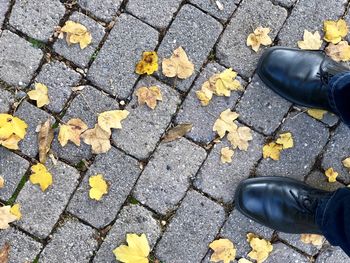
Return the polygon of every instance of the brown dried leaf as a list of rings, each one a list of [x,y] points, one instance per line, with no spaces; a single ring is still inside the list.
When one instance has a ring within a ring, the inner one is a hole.
[[[97,124],[96,123],[95,128],[85,131],[81,136],[85,143],[92,146],[92,152],[95,154],[99,154],[108,152],[111,149],[110,138],[111,133],[109,133],[104,130]]]
[[[170,142],[176,140],[180,138],[190,131],[192,130],[193,125],[189,123],[182,123],[184,124],[180,124],[175,127],[174,127],[168,131],[164,137],[163,142]]]
[[[51,144],[53,140],[54,136],[54,132],[51,125],[50,119],[48,119],[45,123],[41,125],[38,135],[39,149],[39,160],[41,163],[45,163],[47,158],[47,154],[50,150],[51,148]]]
[[[0,262],[3,263],[8,263],[9,261],[9,256],[10,250],[11,248],[9,243],[7,242],[5,242],[5,243],[1,249],[0,250]]]

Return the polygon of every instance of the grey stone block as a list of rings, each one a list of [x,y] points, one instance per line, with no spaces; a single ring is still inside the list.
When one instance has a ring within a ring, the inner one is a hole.
[[[13,228],[8,229],[0,231],[0,248],[2,248],[7,242],[10,246],[9,261],[5,261],[8,263],[31,262],[34,260],[41,250],[43,244],[41,244],[30,237],[19,231]]]
[[[128,156],[113,147],[108,153],[99,155],[96,158],[93,164],[89,169],[83,180],[69,204],[68,211],[97,228],[103,228],[112,222],[115,218],[118,212],[125,201],[141,172],[138,162],[134,159]],[[109,184],[108,194],[104,195],[100,201],[90,199],[89,194],[90,187],[89,184],[89,177],[97,174],[102,174],[104,178]]]
[[[34,0],[28,1],[24,0],[20,0],[15,3],[12,9],[10,18],[9,23],[13,26],[18,30],[33,38],[44,42],[48,41],[49,37],[53,35],[56,26],[58,26],[60,21],[63,17],[65,13],[65,8],[63,4],[58,0]]]
[[[144,0],[131,0],[127,2],[126,10],[131,13],[137,17],[141,20],[155,27],[164,29],[168,26],[172,19],[174,14],[178,9],[182,0],[164,0],[160,1]]]
[[[199,262],[203,259],[207,252],[209,243],[213,241],[216,235],[224,221],[225,217],[224,209],[219,205],[208,199],[197,192],[193,191],[189,191],[168,227],[157,245],[155,254],[158,259],[165,262],[181,263],[188,262]]]
[[[295,4],[296,0],[272,0],[273,3],[276,4],[289,8],[293,6]]]
[[[88,73],[88,78],[97,86],[98,86],[107,92],[120,98],[127,98],[130,94],[138,76],[135,72],[135,67],[137,63],[141,58],[143,52],[155,50],[158,40],[158,32],[154,29],[135,18],[130,15],[123,14],[117,19],[116,24],[110,33],[105,43],[97,56],[96,60],[92,64]]]
[[[249,219],[241,214],[238,210],[234,209],[223,227],[220,233],[220,237],[229,239],[233,242],[237,249],[237,257],[247,257],[247,255],[251,250],[249,244],[246,240],[246,235],[249,233],[253,233],[267,240],[271,240],[273,232],[273,230],[255,222],[255,221]]]
[[[239,4],[240,0],[221,0],[217,1],[220,2],[223,6],[223,10],[220,10],[218,6],[215,2],[216,1],[208,0],[190,0],[191,3],[197,6],[201,9],[215,17],[225,22],[226,21],[228,20],[236,9],[237,8],[237,4]]]
[[[113,19],[115,16],[123,0],[105,0],[101,1],[97,0],[78,0],[78,4],[83,8],[92,13],[96,17],[105,21],[109,21]]]
[[[283,150],[281,153],[280,160],[276,161],[271,159],[263,159],[257,169],[257,175],[262,176],[286,176],[301,180],[310,172],[315,162],[316,158],[322,150],[327,142],[329,135],[329,131],[324,125],[303,113],[304,114],[292,114],[288,116],[286,122],[283,124],[279,134],[286,132],[291,132],[294,142],[294,147],[289,149]]]
[[[323,22],[326,20],[337,20],[344,14],[347,1],[345,0],[337,0],[323,1],[321,5],[318,0],[300,0],[293,9],[291,14],[283,27],[280,32],[278,37],[279,39],[279,45],[293,47],[297,47],[297,41],[302,40],[303,36],[303,33],[305,29],[313,32],[317,30],[321,35],[323,31]]]
[[[332,167],[335,171],[339,173],[338,179],[348,184],[350,183],[350,170],[344,167],[342,161],[350,156],[350,150],[349,152],[350,144],[350,130],[346,125],[342,123],[335,131],[331,138],[331,139],[327,146],[323,157],[322,164],[322,168],[325,170]]]
[[[2,90],[0,86],[0,113],[5,113],[9,111],[12,104],[13,104],[14,100],[14,96],[9,92],[5,90]]]
[[[10,2],[9,0],[0,0],[0,33],[1,31],[2,24],[5,18],[6,13],[7,13]]]
[[[44,65],[35,80],[37,82],[44,84],[48,87],[48,95],[50,100],[50,104],[45,107],[53,112],[58,113],[62,110],[65,104],[68,100],[72,92],[72,88],[78,83],[82,76],[76,72],[68,67],[62,62],[55,61]]]
[[[158,54],[162,62],[162,59],[170,57],[175,49],[176,49],[181,45],[187,54],[190,61],[194,64],[195,72],[192,76],[185,80],[175,79],[176,78],[169,79],[159,73],[159,77],[170,85],[176,84],[176,88],[182,91],[187,91],[190,87],[197,74],[205,61],[206,61],[209,54],[217,40],[223,28],[221,24],[213,18],[194,7],[190,5],[184,5],[181,9],[164,37],[158,50]]]
[[[248,144],[250,145],[247,152],[236,149],[231,163],[221,163],[221,154],[220,152],[223,147],[230,147],[230,143],[226,139],[222,142],[214,146],[203,166],[202,166],[194,183],[197,188],[217,199],[226,203],[230,203],[233,201],[236,188],[241,180],[248,178],[250,173],[258,161],[262,156],[262,149],[264,141],[263,137],[253,131],[253,140]]]
[[[257,26],[268,27],[272,30],[269,35],[272,40],[275,38],[283,23],[287,17],[287,11],[281,7],[273,5],[270,1],[260,0],[243,0],[239,7],[234,14],[221,39],[216,49],[216,53],[217,57],[223,65],[230,66],[240,74],[245,77],[250,77],[255,69],[257,61],[262,53],[266,48],[262,46],[258,53],[254,52],[251,48],[246,45],[246,41],[249,34],[253,32]]]
[[[22,178],[25,174],[29,167],[29,162],[26,160],[6,149],[0,146],[0,174],[5,180],[4,188],[1,189],[0,195],[0,199],[4,200],[8,200],[13,194],[18,185]]]
[[[301,236],[300,234],[292,234],[282,233],[278,233],[278,235],[279,237],[290,245],[296,248],[297,248],[307,254],[313,256],[320,252],[319,251],[320,247],[317,247],[312,244],[306,244],[304,243],[300,240]]]
[[[125,243],[126,238],[126,234],[131,233],[141,234],[145,234],[148,240],[150,246],[152,249],[155,244],[161,233],[161,228],[159,222],[153,218],[153,213],[138,205],[130,205],[123,208],[118,216],[118,217],[112,228],[96,254],[96,256],[93,261],[95,263],[116,262],[115,257],[112,251],[117,247]]]
[[[70,197],[78,184],[79,174],[77,170],[59,161],[56,166],[49,161],[46,166],[52,175],[53,179],[53,184],[43,193],[38,185],[34,185],[28,180],[15,201],[21,205],[22,218],[18,221],[16,221],[16,225],[20,226],[23,229],[42,239],[47,237],[51,232],[69,201]]]
[[[62,262],[77,263],[88,263],[93,253],[97,246],[98,233],[92,228],[79,222],[76,220],[68,219],[61,225],[53,235],[52,239],[44,249],[40,257],[39,262],[46,263],[58,263]]]
[[[32,47],[30,43],[11,32],[4,29],[0,37],[0,79],[6,82],[11,85],[17,86],[18,85],[22,87],[27,85],[35,71],[38,67],[43,54],[43,52],[39,49]]]
[[[86,27],[91,34],[92,38],[92,42],[85,48],[81,49],[79,44],[73,44],[69,46],[66,41],[65,37],[62,39],[57,39],[53,47],[56,52],[69,60],[73,62],[77,65],[83,68],[87,67],[89,62],[103,37],[105,33],[104,27],[98,23],[96,21],[81,13],[75,12],[69,18],[69,20],[80,23]]]
[[[266,86],[257,75],[255,75],[251,84],[248,86],[246,91],[239,103],[236,109],[240,115],[239,119],[263,133],[267,135],[271,134],[278,128],[289,109],[292,104],[286,100],[279,96]]]
[[[14,115],[20,118],[28,124],[27,132],[24,139],[19,143],[19,147],[22,153],[30,157],[35,158],[38,153],[38,134],[36,131],[37,127],[49,119],[50,119],[51,123],[55,123],[55,119],[50,115],[44,111],[40,109],[25,101],[18,107],[18,108]]]
[[[316,260],[316,263],[337,263],[342,262],[346,263],[350,262],[349,258],[342,249],[334,247],[331,247],[320,253]]]
[[[116,101],[109,97],[104,93],[90,86],[85,86],[83,90],[79,92],[77,96],[74,98],[62,120],[66,122],[73,118],[79,118],[87,124],[89,128],[93,128],[97,121],[98,114],[108,110],[113,110],[118,109],[118,105]],[[57,139],[56,135],[52,145],[53,151],[61,158],[73,164],[77,163],[83,159],[90,159],[92,155],[91,150],[91,146],[87,145],[82,140],[80,148],[72,143],[68,143],[65,147],[61,147]]]
[[[301,254],[287,246],[282,243],[276,243],[274,244],[273,245],[273,250],[270,254],[268,258],[263,262],[268,263],[277,263],[281,262],[286,263],[297,263],[295,262],[302,263],[309,263],[310,261],[307,257]]]
[[[217,118],[221,112],[227,109],[232,109],[242,93],[241,91],[236,92],[232,92],[230,97],[219,97],[214,95],[208,106],[202,106],[195,92],[201,89],[201,87],[213,74],[221,72],[226,69],[225,68],[216,63],[209,63],[200,74],[193,87],[182,104],[176,117],[176,123],[189,123],[193,124],[192,130],[186,134],[186,136],[197,142],[207,144],[213,140],[216,136],[216,132],[211,131]],[[245,82],[240,77],[236,78],[240,81],[243,87],[245,86]]]
[[[163,100],[158,102],[157,107],[153,110],[144,105],[138,105],[137,98],[135,92],[132,100],[126,108],[130,113],[127,119],[123,121],[123,129],[119,130],[114,130],[112,134],[112,138],[115,145],[127,152],[129,154],[139,159],[146,159],[154,150],[160,138],[171,121],[172,116],[176,111],[177,107],[180,102],[179,94],[174,90],[166,85],[150,77],[141,80],[138,83],[135,90],[144,86],[158,86],[160,89],[162,94]]]
[[[185,196],[186,192],[190,185],[191,179],[193,179],[205,158],[206,157],[206,153],[204,149],[183,138],[179,140],[162,144],[158,147],[151,160],[147,165],[138,181],[133,194],[137,200],[151,208],[157,212],[163,214],[167,213],[174,209],[181,199]]]
[[[329,183],[327,178],[324,173],[317,171],[315,171],[308,175],[306,182],[309,185],[318,189],[321,189],[327,191],[334,191],[342,187],[344,187],[344,185],[338,182],[330,183]]]

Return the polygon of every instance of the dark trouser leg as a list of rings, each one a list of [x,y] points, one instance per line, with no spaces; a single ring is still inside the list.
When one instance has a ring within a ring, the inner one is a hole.
[[[350,256],[350,188],[341,188],[336,191],[331,197],[330,199],[321,202],[318,207],[316,213],[316,220],[318,225],[326,238],[332,245],[341,247],[348,256]]]

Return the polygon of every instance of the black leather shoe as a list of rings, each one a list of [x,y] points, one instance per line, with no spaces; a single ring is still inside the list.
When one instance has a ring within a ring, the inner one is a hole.
[[[241,182],[236,191],[235,200],[236,207],[242,214],[255,221],[272,229],[283,232],[296,234],[305,233],[322,234],[315,221],[316,209],[319,202],[328,200],[332,193],[313,188],[299,181],[284,177],[259,177],[245,180]]]
[[[325,110],[333,112],[328,101],[328,82],[331,77],[339,73],[348,72],[349,69],[327,57],[323,51],[303,50],[280,47],[272,47],[265,52],[260,59],[258,65],[257,72],[262,81],[271,89],[284,98],[298,105],[305,106],[311,108],[325,109]]]

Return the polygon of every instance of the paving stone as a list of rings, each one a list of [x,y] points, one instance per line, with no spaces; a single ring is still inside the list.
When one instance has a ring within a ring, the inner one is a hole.
[[[246,235],[249,233],[253,233],[259,236],[268,240],[271,240],[273,232],[273,230],[255,222],[255,221],[251,220],[240,213],[238,210],[234,209],[230,215],[228,219],[224,225],[219,235],[223,238],[228,238],[233,242],[236,247],[237,251],[237,257],[247,257],[247,255],[251,250],[249,244],[246,240]]]
[[[64,222],[53,235],[52,239],[44,249],[40,257],[39,262],[46,263],[57,263],[61,262],[78,263],[89,262],[89,260],[93,254],[93,251],[97,248],[98,242],[97,244],[98,233],[94,229],[75,220],[69,219]]]
[[[94,54],[94,53],[103,37],[105,33],[104,27],[98,23],[96,21],[81,13],[75,12],[69,18],[69,20],[80,23],[86,27],[92,36],[92,42],[86,48],[82,49],[80,48],[79,44],[68,45],[65,38],[61,39],[57,39],[53,47],[56,52],[69,60],[73,62],[77,65],[83,68],[87,67],[89,62]]]
[[[0,194],[0,198],[4,201],[8,200],[12,195],[17,187],[22,178],[25,174],[29,167],[29,162],[19,156],[4,148],[0,146],[0,174],[5,180],[4,188],[2,188]]]
[[[161,59],[170,57],[175,49],[182,45],[188,56],[190,61],[194,64],[196,73],[199,72],[204,62],[206,61],[209,54],[217,40],[223,28],[221,24],[209,15],[207,15],[198,9],[190,5],[184,5],[179,12],[176,17],[161,43],[158,50],[158,54]],[[176,83],[176,88],[182,91],[187,91],[190,87],[197,74],[195,73],[192,76],[185,80],[176,80],[167,78],[162,75],[158,76],[172,86]]]
[[[83,8],[90,12],[95,16],[100,19],[105,21],[109,21],[113,19],[115,16],[123,0],[105,0],[101,1],[97,0],[78,0],[78,4]]]
[[[65,13],[65,8],[63,4],[58,0],[34,0],[30,1],[24,0],[17,0],[15,4],[12,9],[10,18],[9,23],[13,26],[18,30],[33,38],[44,42],[48,41],[49,37],[53,35],[56,26],[58,26],[60,21],[63,17]]]
[[[102,244],[95,257],[93,261],[95,263],[115,262],[115,256],[112,251],[121,244],[125,244],[126,234],[131,233],[135,233],[139,235],[144,233],[148,239],[151,249],[154,246],[161,233],[161,228],[159,222],[153,218],[153,213],[138,205],[130,205],[123,208],[118,216],[118,218],[109,232],[106,238]]]
[[[302,263],[309,263],[310,261],[308,258],[294,250],[287,246],[282,243],[275,243],[277,244],[273,244],[273,250],[270,254],[266,261],[263,262],[270,263],[275,263],[279,262],[288,263],[297,263],[295,262]]]
[[[16,224],[25,230],[40,238],[46,238],[54,227],[69,201],[70,197],[78,184],[79,174],[77,170],[63,163],[58,161],[57,165],[52,164],[50,161],[46,164],[53,178],[53,184],[43,193],[38,185],[34,185],[28,180],[15,201],[21,205],[22,218]]]
[[[330,183],[329,183],[327,178],[324,173],[323,173],[319,171],[314,171],[316,172],[312,172],[307,178],[306,183],[311,186],[313,187],[327,191],[334,191],[342,187],[344,187],[344,185],[338,182]]]
[[[97,121],[97,114],[109,110],[114,110],[118,108],[117,102],[109,97],[104,93],[90,86],[84,86],[84,89],[74,98],[62,120],[66,122],[73,118],[79,118],[87,124],[89,128],[93,128]],[[80,147],[78,147],[72,143],[68,143],[65,147],[61,147],[57,139],[56,135],[52,145],[53,151],[61,158],[73,164],[76,164],[83,159],[90,159],[92,155],[90,146],[82,142]]]
[[[160,261],[176,263],[195,262],[200,262],[206,254],[209,243],[213,241],[216,235],[224,221],[225,217],[224,209],[219,205],[208,199],[197,192],[193,191],[189,191],[166,230],[158,244],[156,250],[156,256]]]
[[[38,67],[43,54],[43,52],[39,49],[32,47],[30,43],[21,38],[10,31],[4,30],[0,37],[0,79],[6,82],[11,85],[26,86],[30,80],[33,74]]]
[[[294,147],[289,149],[283,150],[279,162],[271,159],[263,159],[257,169],[257,175],[262,176],[286,176],[301,180],[311,171],[317,157],[327,142],[329,135],[329,131],[324,125],[303,113],[304,114],[292,114],[288,116],[286,121],[283,125],[279,134],[286,132],[291,132],[294,142]]]
[[[350,156],[350,150],[349,152],[350,144],[350,137],[349,128],[345,124],[341,123],[339,127],[337,128],[332,136],[330,141],[327,146],[323,157],[322,164],[322,169],[326,170],[331,167],[337,172],[339,173],[338,180],[342,181],[349,185],[350,181],[350,177],[349,170],[343,166],[342,161]]]
[[[114,130],[112,134],[112,138],[115,145],[127,152],[129,154],[139,159],[146,159],[154,150],[160,138],[165,131],[171,120],[172,116],[175,112],[180,101],[178,93],[174,90],[166,85],[152,78],[146,78],[137,83],[136,89],[145,86],[159,86],[162,93],[163,100],[157,104],[157,107],[153,110],[144,105],[138,105],[137,98],[134,93],[132,100],[126,108],[130,113],[127,119],[123,121],[123,129],[119,130]]]
[[[278,233],[279,238],[285,241],[292,246],[297,248],[302,251],[312,256],[316,255],[318,253],[322,246],[321,247],[317,247],[311,244],[306,244],[301,241],[300,242],[301,235],[299,234],[292,234],[282,233]]]
[[[137,17],[141,20],[155,27],[159,28],[164,29],[168,26],[172,19],[174,14],[178,9],[182,1],[183,0],[164,0],[160,1],[144,0],[131,0],[127,2],[126,10],[131,13]]]
[[[135,72],[135,66],[140,59],[144,51],[154,50],[158,41],[158,32],[154,29],[135,18],[130,15],[123,14],[118,17],[115,25],[102,48],[98,54],[96,59],[92,64],[88,73],[88,77],[95,85],[120,98],[127,98],[130,94],[138,76]]]
[[[5,90],[2,90],[0,85],[0,113],[5,113],[9,111],[12,104],[13,104],[14,100],[14,96],[9,92]]]
[[[268,27],[272,30],[269,35],[271,39],[275,38],[283,23],[287,17],[287,11],[281,7],[273,5],[270,1],[260,0],[243,0],[239,7],[234,14],[221,39],[216,49],[216,55],[222,64],[228,67],[230,66],[240,74],[245,77],[250,77],[255,69],[258,60],[263,51],[266,47],[261,48],[258,53],[254,52],[251,48],[246,45],[246,40],[248,36],[257,26]]]
[[[58,113],[62,110],[65,104],[68,100],[72,92],[72,88],[78,83],[82,76],[76,72],[68,67],[62,62],[55,61],[51,63],[45,64],[42,68],[38,76],[36,77],[35,82],[38,82],[44,84],[48,87],[48,93],[50,101],[50,104],[45,107],[53,112]]]
[[[186,136],[197,142],[207,144],[213,140],[216,136],[216,132],[212,132],[212,128],[217,118],[221,112],[229,108],[232,109],[242,93],[243,92],[232,92],[230,97],[223,97],[213,96],[213,97],[209,105],[203,107],[197,97],[195,92],[201,89],[202,84],[206,81],[214,74],[225,70],[225,68],[216,63],[209,63],[200,74],[193,87],[187,96],[183,104],[182,104],[176,117],[176,123],[193,123],[193,128]],[[243,87],[246,85],[245,81],[238,77],[237,79],[240,81]]]
[[[240,115],[239,119],[263,133],[267,135],[271,134],[278,128],[289,109],[292,104],[275,93],[266,86],[257,75],[255,75],[251,84],[248,86],[246,91],[236,109]]]
[[[7,242],[10,246],[9,259],[6,263],[32,262],[34,260],[41,250],[42,246],[41,244],[30,237],[19,231],[13,228],[8,229],[0,231],[0,245],[1,249]]]
[[[337,263],[341,262],[346,263],[350,262],[350,260],[348,256],[339,248],[335,247],[331,247],[320,253],[316,260],[316,263]]]
[[[280,5],[284,7],[290,8],[291,7],[295,4],[296,0],[272,0],[273,3],[276,4]]]
[[[5,18],[6,13],[7,13],[10,2],[9,0],[0,0],[0,33],[1,31],[2,24]]]
[[[251,142],[247,152],[238,150],[235,150],[235,154],[232,159],[232,163],[221,164],[221,154],[220,152],[223,147],[231,147],[231,144],[226,139],[222,142],[214,146],[203,166],[202,166],[194,183],[197,188],[217,199],[226,203],[231,203],[234,198],[235,189],[241,180],[248,178],[250,173],[258,161],[262,156],[262,149],[264,141],[263,137],[253,131],[253,139]]]
[[[113,147],[108,153],[99,155],[96,158],[93,164],[89,169],[82,182],[73,197],[68,207],[68,211],[97,228],[103,228],[112,222],[115,218],[118,212],[125,201],[136,181],[141,171],[139,167],[139,163],[133,158],[128,156]],[[89,177],[98,174],[102,174],[104,178],[109,184],[108,194],[104,196],[100,201],[90,199],[89,195],[89,191],[91,188],[89,185]]]
[[[205,158],[206,158],[206,151],[202,148],[189,141],[182,137],[181,139],[168,143],[161,144],[157,149],[153,157],[144,170],[138,181],[133,194],[137,200],[151,208],[157,212],[163,214],[167,213],[174,209],[179,202],[185,195],[188,188],[189,188],[191,179],[193,179]]]
[[[323,20],[334,20],[338,19],[342,16],[345,11],[347,0],[338,0],[322,1],[322,5],[318,0],[300,0],[293,9],[291,14],[280,32],[278,37],[279,39],[279,45],[293,47],[297,47],[297,41],[302,40],[303,36],[303,33],[305,29],[313,32],[318,30],[320,34],[323,32]]]
[[[55,123],[55,119],[50,115],[44,111],[29,103],[24,101],[18,108],[14,115],[20,118],[28,124],[27,132],[24,139],[19,143],[19,147],[22,153],[30,157],[35,158],[38,153],[38,134],[36,131],[37,127],[49,119],[50,119],[51,123]]]
[[[219,2],[223,5],[224,9],[220,10],[215,2],[216,1],[208,0],[190,0],[191,3],[197,6],[201,9],[224,22],[228,20],[236,9],[238,4],[239,4],[240,0],[221,0],[217,1]]]

